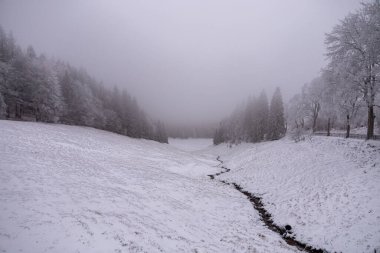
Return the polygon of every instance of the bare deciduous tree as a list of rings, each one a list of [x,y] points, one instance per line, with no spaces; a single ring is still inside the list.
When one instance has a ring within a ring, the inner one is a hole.
[[[345,68],[337,68],[340,72],[344,71],[348,79],[355,84],[355,89],[359,91],[364,99],[368,108],[367,139],[372,138],[374,133],[374,121],[375,117],[374,113],[375,99],[379,91],[380,65],[380,3],[378,0],[370,3],[363,3],[363,7],[355,13],[350,14],[326,36],[326,42],[328,51],[328,55],[331,61],[332,66],[339,66],[343,61]]]

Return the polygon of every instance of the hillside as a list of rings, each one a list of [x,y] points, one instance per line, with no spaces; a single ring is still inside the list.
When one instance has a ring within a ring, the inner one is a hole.
[[[266,229],[244,196],[232,189],[211,180],[205,175],[219,171],[214,157],[190,154],[165,144],[160,144],[152,141],[138,140],[115,134],[90,128],[82,127],[24,122],[0,121],[0,252],[179,252],[293,252],[297,250],[285,244],[278,235]]]
[[[262,198],[266,209],[271,213],[275,223],[284,226],[289,223],[293,228],[297,239],[316,247],[320,247],[332,252],[371,252],[380,245],[380,141],[367,141],[317,136],[298,143],[285,139],[272,142],[253,144],[244,144],[230,148],[223,144],[209,151],[211,156],[220,155],[225,165],[231,172],[220,175],[218,179],[239,184],[244,189]]]
[[[145,140],[139,140],[91,128],[26,122],[0,121],[0,252],[239,252],[299,252],[295,247],[287,245],[281,236],[268,229],[260,219],[259,214],[243,194],[230,185],[223,184],[219,180],[240,185],[243,189],[261,198],[265,208],[272,216],[274,223],[280,226],[291,225],[296,239],[313,247],[325,249],[330,252],[372,252],[380,243],[380,143],[375,141],[346,140],[340,138],[314,137],[298,143],[285,139],[278,141],[229,147],[224,144],[208,147],[209,140],[180,140],[172,140],[173,146]],[[213,181],[207,176],[224,170],[216,159],[218,155],[229,172],[216,176]]]

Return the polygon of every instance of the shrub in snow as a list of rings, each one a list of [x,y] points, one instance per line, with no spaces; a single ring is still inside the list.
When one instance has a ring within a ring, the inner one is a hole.
[[[295,141],[296,142],[303,141],[305,140],[306,132],[303,128],[299,127],[300,128],[296,128],[291,131],[290,134],[291,139]]]

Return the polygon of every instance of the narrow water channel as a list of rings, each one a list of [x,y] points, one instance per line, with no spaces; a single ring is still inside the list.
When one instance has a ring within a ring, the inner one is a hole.
[[[272,215],[266,210],[261,198],[249,192],[244,190],[241,186],[236,183],[233,183],[222,180],[217,180],[224,184],[229,186],[233,186],[236,190],[245,195],[251,203],[254,208],[259,214],[262,221],[263,221],[267,228],[275,232],[280,235],[287,244],[296,247],[300,250],[311,253],[324,253],[329,252],[323,249],[313,247],[297,240],[293,234],[292,228],[289,224],[284,227],[278,225],[273,222]],[[220,163],[219,167],[223,170],[221,172],[214,174],[208,175],[213,181],[216,177],[222,174],[226,173],[231,170],[224,166],[224,162],[220,159],[220,155],[216,158]]]

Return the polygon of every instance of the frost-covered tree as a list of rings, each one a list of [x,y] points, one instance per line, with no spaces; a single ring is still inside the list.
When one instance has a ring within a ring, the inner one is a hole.
[[[319,114],[321,109],[321,105],[323,97],[323,90],[324,86],[323,83],[323,79],[320,77],[316,77],[318,78],[313,79],[309,85],[307,86],[306,97],[306,103],[307,109],[309,112],[309,116],[311,117],[312,123],[312,131],[315,132],[316,130],[317,122]]]
[[[220,126],[217,130],[216,128],[213,139],[213,144],[216,145],[217,145],[224,142],[225,141],[224,139],[223,128]]]
[[[37,121],[52,122],[57,123],[61,115],[63,107],[62,97],[60,87],[57,78],[53,72],[45,65],[41,65],[41,69],[39,71],[40,74],[35,87],[33,95],[33,100],[36,119]]]
[[[253,143],[265,140],[277,139],[283,136],[285,132],[284,112],[281,95],[278,88],[274,96],[274,101],[272,98],[273,121],[271,121],[267,97],[264,90],[258,98],[250,97],[247,102],[237,107],[233,113],[227,118],[221,122],[219,128],[215,130],[214,139],[214,144],[216,145],[223,142],[228,142],[232,144],[237,144],[241,142],[251,142]]]
[[[4,94],[7,92],[9,92],[8,89],[7,84],[7,80],[10,66],[9,65],[5,63],[0,61],[0,119],[2,119],[6,118],[7,114],[7,105],[5,102]]]
[[[327,77],[325,82],[328,84],[326,88],[327,90],[324,96],[328,98],[332,97],[333,102],[327,105],[334,108],[338,116],[345,122],[346,130],[346,138],[350,137],[350,133],[352,121],[355,117],[362,105],[364,105],[361,93],[357,90],[356,85],[349,77],[349,76],[345,70],[337,71],[340,68],[346,68],[346,66],[342,66],[342,63],[338,64],[340,65],[334,66],[334,70],[326,70],[325,72]]]
[[[14,57],[16,50],[16,46],[15,41],[13,37],[12,33],[8,34],[7,35],[1,26],[0,27],[0,62],[6,63],[10,63]]]
[[[329,71],[323,70],[320,77],[322,81],[321,83],[322,89],[322,97],[321,102],[320,119],[321,117],[320,123],[318,127],[323,129],[327,128],[327,135],[330,136],[330,130],[336,126],[338,119],[338,113],[339,115],[338,109],[336,105],[336,85],[330,85],[331,79],[331,75]]]
[[[343,63],[344,68],[339,68],[335,71],[344,71],[348,79],[355,84],[354,88],[360,92],[367,106],[368,110],[367,139],[372,138],[374,133],[374,123],[375,117],[374,112],[375,100],[379,93],[380,57],[380,2],[378,0],[367,3],[363,3],[362,9],[348,15],[326,36],[326,40],[328,55],[331,61],[331,67],[333,68]]]
[[[269,106],[267,96],[264,90],[262,92],[258,99],[257,104],[257,113],[256,120],[258,125],[257,128],[258,133],[257,134],[260,141],[265,139],[265,137],[268,131],[269,110]]]
[[[300,94],[296,94],[289,102],[288,107],[288,121],[291,129],[298,128],[311,129],[314,133],[317,129],[321,130],[321,124],[318,124],[318,120],[322,122],[323,128],[327,127],[328,132],[336,117],[336,104],[335,106],[336,97],[335,86],[328,84],[327,76],[324,72],[322,75],[315,78],[309,83],[303,86]]]
[[[63,102],[62,98],[61,89],[58,82],[57,74],[52,67],[45,57],[37,58],[35,53],[32,47],[28,47],[27,54],[29,61],[31,61],[31,70],[33,73],[33,85],[32,100],[34,112],[35,117],[36,121],[51,122],[55,123],[59,121],[63,108]]]
[[[33,115],[33,90],[36,83],[36,77],[35,66],[33,60],[28,57],[24,54],[20,48],[17,49],[13,58],[10,63],[10,68],[9,75],[7,78],[7,93],[5,93],[7,103],[10,114],[14,115],[14,118],[21,119],[26,115]]]
[[[158,121],[156,124],[155,135],[155,140],[162,143],[168,143],[168,138],[166,130],[164,124],[162,122]]]
[[[284,136],[286,131],[285,125],[284,110],[282,98],[280,89],[278,88],[277,88],[274,93],[271,101],[269,113],[269,131],[268,136],[270,140],[276,140]]]
[[[76,73],[74,70],[68,69],[64,75],[59,78],[59,82],[62,90],[63,99],[65,104],[65,106],[62,117],[61,116],[61,121],[66,124],[79,125],[88,125],[89,122],[85,120],[87,111],[86,102],[86,96],[84,84],[79,81],[76,77]]]
[[[5,103],[4,98],[0,90],[0,119],[5,119],[6,117],[7,105]]]
[[[167,136],[164,126],[160,123],[157,133],[153,131],[154,125],[140,108],[137,103],[126,91],[120,92],[118,88],[111,90],[106,88],[83,70],[74,68],[63,62],[49,59],[43,55],[38,56],[31,45],[24,51],[16,45],[11,34],[7,35],[0,26],[0,118],[52,122],[58,122],[68,124],[89,126],[114,132],[136,138],[158,139],[163,142],[167,142]]]
[[[308,112],[305,106],[306,102],[305,101],[305,97],[303,93],[299,94],[297,94],[293,96],[289,102],[287,109],[288,109],[287,115],[288,115],[287,119],[288,125],[292,128],[290,129],[296,128],[296,129],[305,127],[305,122],[308,116]]]
[[[250,142],[255,142],[256,131],[255,130],[256,124],[253,118],[254,114],[252,111],[254,103],[254,99],[250,98],[247,103],[241,105],[236,108],[231,115],[222,121],[219,126],[216,130],[214,136],[214,144],[216,145],[223,142],[227,142],[236,144],[243,141]]]
[[[252,142],[256,142],[260,141],[260,139],[258,133],[258,102],[256,98],[252,97],[248,100],[244,114],[243,124],[242,129],[243,127],[243,133],[239,133],[238,128],[238,124],[234,125],[235,131],[234,130],[233,133],[238,136],[242,136],[240,137],[245,141]],[[239,113],[240,115],[239,109],[235,111],[235,112],[231,117],[230,121],[233,122],[239,122]],[[237,139],[236,137],[233,139]]]

